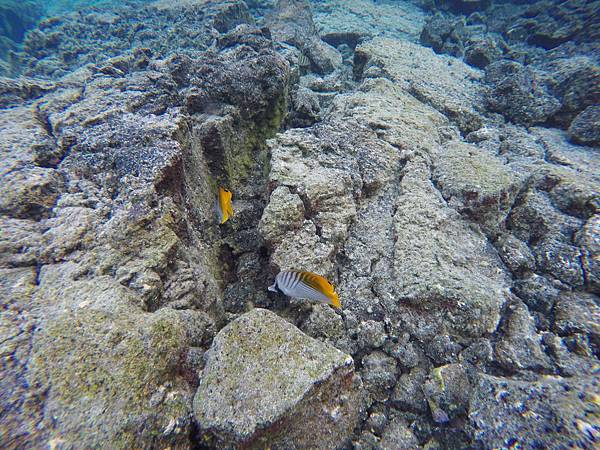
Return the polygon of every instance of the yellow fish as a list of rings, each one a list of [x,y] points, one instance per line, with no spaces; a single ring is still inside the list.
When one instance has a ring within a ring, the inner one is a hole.
[[[219,186],[219,190],[218,197],[216,203],[216,207],[218,218],[220,224],[224,224],[228,220],[234,215],[232,204],[232,193],[229,191]]]
[[[269,291],[277,292],[278,289],[286,295],[291,297],[312,300],[328,304],[336,308],[341,309],[341,304],[338,295],[335,291],[333,286],[328,280],[321,276],[307,271],[287,270],[278,273],[276,277],[273,285],[269,287]]]

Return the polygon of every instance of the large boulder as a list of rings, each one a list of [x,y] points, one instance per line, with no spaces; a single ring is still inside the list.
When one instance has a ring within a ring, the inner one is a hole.
[[[253,448],[278,447],[284,448],[337,447],[350,437],[361,408],[360,379],[355,375],[352,358],[331,346],[308,337],[295,327],[268,310],[255,309],[226,326],[216,337],[209,351],[207,360],[194,401],[194,412],[203,438],[218,446],[240,446]]]

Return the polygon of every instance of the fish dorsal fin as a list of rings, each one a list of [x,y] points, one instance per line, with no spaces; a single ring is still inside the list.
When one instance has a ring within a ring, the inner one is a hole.
[[[327,296],[333,295],[334,291],[333,285],[327,281],[328,280],[321,276],[310,272],[303,271],[299,271],[300,280],[304,282],[305,284]]]

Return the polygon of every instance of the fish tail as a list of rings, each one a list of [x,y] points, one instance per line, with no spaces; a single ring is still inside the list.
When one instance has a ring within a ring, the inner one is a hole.
[[[335,307],[337,309],[341,309],[341,302],[340,302],[338,294],[335,292],[333,292],[333,293],[329,295],[329,297],[331,301],[331,305]]]

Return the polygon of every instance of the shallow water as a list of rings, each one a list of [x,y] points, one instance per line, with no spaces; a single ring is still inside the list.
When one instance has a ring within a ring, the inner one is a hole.
[[[357,448],[596,448],[599,439],[600,265],[600,1],[518,0],[230,0],[84,1],[0,0],[0,448]],[[310,272],[328,280],[288,292],[311,292],[325,285],[337,308],[284,295],[273,280],[286,269]]]

